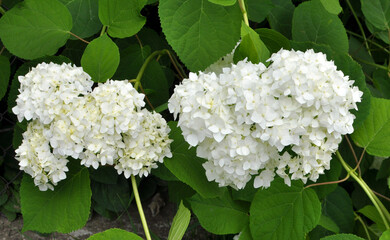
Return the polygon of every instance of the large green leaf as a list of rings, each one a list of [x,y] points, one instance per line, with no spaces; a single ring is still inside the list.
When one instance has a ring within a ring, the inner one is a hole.
[[[326,11],[325,9],[319,1],[309,1],[301,4],[295,9],[292,24],[292,36],[295,41],[310,41],[312,42],[326,44],[332,47],[332,49],[338,52],[348,52],[348,38],[342,22],[337,16]]]
[[[379,239],[380,240],[389,240],[390,238],[390,229],[389,229],[384,232],[383,233]]]
[[[338,15],[342,10],[342,7],[340,5],[339,0],[320,0],[322,5],[323,5],[326,10],[330,13]]]
[[[103,232],[95,234],[88,238],[88,240],[133,240],[143,240],[142,238],[135,234],[121,229],[113,228]]]
[[[189,224],[191,216],[191,212],[184,206],[183,202],[180,202],[179,208],[172,222],[168,237],[168,240],[181,240]]]
[[[385,225],[377,209],[372,205],[367,205],[361,209],[358,210],[358,212],[362,214],[366,217],[368,218],[375,223],[376,223],[377,227],[382,231],[385,231],[386,229]]]
[[[193,0],[189,1],[175,0],[162,0],[159,4],[159,14],[162,28],[168,42],[176,52],[185,65],[193,72],[204,69],[231,51],[239,40],[242,15],[238,3],[232,6],[223,6],[211,3],[207,0]]]
[[[199,194],[195,195],[187,201],[190,202],[192,210],[197,217],[199,221],[203,228],[212,233],[217,234],[234,234],[239,232],[247,225],[249,221],[248,210],[245,205],[233,200],[229,193],[226,189],[223,196],[216,198],[203,199]]]
[[[386,0],[361,0],[361,9],[363,13],[367,20],[377,28],[383,30],[389,30],[390,28],[390,1]]]
[[[326,229],[335,233],[339,233],[339,228],[335,222],[332,219],[325,215],[321,215],[318,225],[321,226]]]
[[[385,69],[378,69],[374,71],[373,76],[373,81],[376,88],[380,93],[380,94],[383,98],[390,99],[390,77]]]
[[[119,50],[116,44],[105,34],[100,37],[95,39],[87,46],[81,59],[81,64],[85,72],[86,72],[91,76],[93,81],[98,82],[104,82],[113,76],[119,64],[120,58],[119,54]]]
[[[69,172],[66,179],[62,181],[55,187],[54,191],[40,191],[34,184],[33,180],[29,175],[25,174],[22,181],[20,189],[21,205],[23,220],[23,227],[22,231],[32,230],[44,233],[56,232],[67,233],[83,227],[86,223],[90,214],[91,198],[90,182],[87,168],[80,166],[78,161],[73,160],[68,163]]]
[[[118,181],[114,184],[104,184],[99,182],[93,181],[91,185],[92,191],[93,192],[92,199],[98,203],[104,208],[117,213],[123,211],[127,209],[130,203],[130,198],[131,192],[127,181],[123,176],[119,176]]]
[[[146,18],[141,15],[140,12],[146,3],[146,0],[99,0],[99,17],[101,21],[104,25],[108,27],[108,34],[113,37],[120,38],[124,38],[129,37],[135,34],[142,28],[146,21]]]
[[[364,240],[364,239],[352,234],[338,234],[330,236],[328,236],[320,239],[323,240]]]
[[[322,207],[322,214],[330,218],[336,223],[340,230],[340,232],[346,232],[344,233],[352,232],[354,224],[354,216],[351,198],[350,198],[348,194],[343,188],[337,186],[336,190],[331,193],[323,200]]]
[[[259,29],[255,29],[255,30],[259,35],[261,39],[270,51],[271,53],[275,53],[279,51],[282,48],[287,50],[291,50],[290,42],[287,38],[278,32],[274,30],[265,28],[261,28]]]
[[[285,184],[282,179],[277,179],[272,182],[271,187],[258,191],[253,200],[250,210],[250,226],[252,235],[254,239],[281,240],[300,239],[304,239],[305,234],[315,227],[319,221],[321,214],[321,205],[315,192],[311,188],[304,189],[301,181],[293,181],[290,187]]]
[[[246,58],[253,63],[257,63],[261,62],[266,64],[266,60],[270,57],[270,53],[268,49],[255,31],[244,23],[242,23],[241,34],[241,41],[234,54],[234,61],[237,62]]]
[[[365,148],[368,153],[375,156],[379,156],[386,157],[390,156],[390,145],[388,144],[390,140],[390,100],[386,99],[374,98],[374,96],[371,100],[371,110],[369,114],[365,120],[362,126],[356,130],[352,135],[354,142],[359,146]]]
[[[72,16],[73,22],[73,26],[71,31],[78,36],[84,38],[89,37],[93,35],[98,32],[102,25],[99,20],[98,15],[98,0],[60,0],[68,9]]]
[[[272,1],[273,0],[247,0],[246,2],[247,6],[248,18],[252,21],[260,23],[264,20],[275,6]]]
[[[27,59],[35,59],[47,55],[54,55],[60,47],[64,45],[70,35],[69,32],[72,27],[72,17],[67,8],[57,0],[27,0],[18,4],[4,14],[0,20],[0,38],[7,49],[13,54],[19,57]]]
[[[295,7],[294,6],[291,0],[271,0],[275,7],[271,10],[271,11],[268,16],[269,23],[272,29],[273,29],[279,32],[289,39],[291,39],[292,20]]]
[[[10,74],[10,63],[7,57],[3,56],[0,56],[0,100],[4,97],[7,91],[8,86],[9,82]]]
[[[202,159],[197,157],[196,154],[195,148],[189,149],[189,145],[184,139],[181,133],[181,129],[177,127],[177,122],[169,122],[168,124],[171,130],[170,135],[170,139],[174,140],[171,144],[172,158],[168,158],[164,159],[164,165],[181,181],[185,183],[191,187],[203,197],[206,198],[211,198],[219,196],[222,192],[223,188],[219,188],[215,182],[208,182],[205,174],[205,170],[201,164],[205,161]]]
[[[235,4],[237,0],[209,0],[210,2],[224,6],[230,6]]]

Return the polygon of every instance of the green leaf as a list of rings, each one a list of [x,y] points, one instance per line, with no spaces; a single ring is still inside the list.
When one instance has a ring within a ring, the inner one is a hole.
[[[191,212],[184,206],[183,202],[180,202],[179,208],[172,222],[172,223],[171,227],[169,231],[168,240],[181,240],[184,235],[187,228],[189,224],[191,216]]]
[[[388,230],[387,230],[384,232],[383,233],[379,239],[380,240],[390,240],[390,229]]]
[[[337,187],[336,190],[331,193],[323,200],[322,207],[322,214],[330,218],[336,223],[340,230],[340,232],[352,232],[354,224],[354,216],[351,198],[350,198],[348,193],[341,187]]]
[[[232,199],[228,191],[229,190],[225,190],[223,196],[216,198],[203,199],[198,193],[188,200],[190,202],[192,210],[197,217],[202,227],[208,231],[215,234],[234,234],[239,232],[248,224],[249,220],[248,213],[246,207]]]
[[[204,198],[213,198],[219,196],[222,192],[224,188],[219,188],[215,182],[209,182],[206,177],[205,170],[201,164],[205,161],[202,159],[197,157],[196,154],[195,148],[189,148],[189,144],[185,141],[182,135],[180,128],[177,127],[177,122],[169,122],[168,124],[171,129],[170,135],[170,139],[174,140],[171,144],[171,151],[173,155],[172,158],[168,158],[164,159],[164,164],[179,180],[193,188],[197,192]]]
[[[167,181],[168,187],[168,188],[169,199],[171,202],[180,203],[180,201],[190,197],[197,193],[190,187],[186,184],[179,181],[169,181],[168,183]]]
[[[319,225],[326,229],[335,233],[339,233],[340,230],[336,223],[330,218],[324,215],[321,215],[318,225]]]
[[[364,43],[351,36],[349,40],[349,52],[350,56],[359,61],[361,66],[363,70],[367,75],[371,76],[374,70],[377,68],[372,65],[376,63],[375,62],[366,49]],[[368,64],[361,62],[363,61],[368,62]]]
[[[320,175],[319,179],[315,182],[317,183],[321,183],[333,181],[337,181],[339,179],[341,171],[341,165],[338,159],[333,158],[330,163],[330,169],[326,171],[325,170],[325,174]],[[312,188],[316,191],[318,198],[322,199],[332,192],[337,188],[337,184],[327,184],[329,185],[316,186]]]
[[[88,240],[119,240],[117,239],[124,240],[143,240],[142,238],[135,234],[121,229],[113,228],[100,233],[95,234],[88,238]]]
[[[244,23],[242,23],[241,34],[242,39],[234,54],[234,62],[237,62],[247,57],[250,62],[255,63],[260,63],[258,62],[266,63],[266,60],[270,57],[270,53],[268,49],[260,38],[258,34],[252,29]]]
[[[249,225],[247,226],[240,232],[240,236],[238,240],[253,240],[250,230],[250,229]]]
[[[104,82],[113,76],[119,64],[120,58],[119,54],[119,50],[116,44],[105,34],[100,37],[95,39],[91,42],[87,46],[81,59],[81,64],[85,72],[86,72],[91,76],[93,81],[98,82]]]
[[[12,144],[14,149],[17,149],[21,144],[23,140],[23,136],[22,135],[27,129],[27,121],[25,120],[22,122],[18,122],[16,123],[14,128]]]
[[[162,67],[159,62],[152,60],[148,65],[142,77],[141,82],[144,89],[153,90],[146,94],[148,98],[154,107],[158,106],[167,102],[169,98],[169,90],[168,81]],[[151,49],[148,45],[141,47],[137,44],[131,44],[129,47],[121,51],[120,63],[117,71],[114,75],[116,79],[134,79],[137,75],[147,57],[151,54]]]
[[[98,0],[60,0],[68,9],[72,15],[73,23],[73,27],[71,30],[71,32],[82,38],[86,38],[91,36],[98,32],[102,25],[98,17]],[[77,38],[71,37],[75,39]]]
[[[31,61],[27,62],[20,66],[14,75],[8,95],[7,103],[8,107],[8,112],[12,113],[12,109],[16,104],[17,94],[18,96],[19,92],[20,83],[18,79],[19,76],[23,76],[27,74],[30,70],[30,69],[43,62],[49,63],[51,62],[59,64],[66,63],[71,63],[71,62],[67,57],[61,56],[47,56],[49,57],[45,57]]]
[[[118,178],[119,177],[117,171],[111,166],[101,166],[97,169],[89,168],[90,174],[90,178],[94,181],[105,184],[117,184]]]
[[[389,30],[390,28],[390,2],[387,0],[361,0],[361,9],[363,13],[367,20],[377,28],[381,30]]]
[[[218,4],[224,6],[230,6],[235,4],[236,2],[236,0],[208,0],[211,2],[215,4]]]
[[[247,0],[246,3],[247,6],[248,18],[252,21],[260,23],[264,20],[275,6],[272,1],[273,0]]]
[[[162,29],[168,42],[176,52],[184,64],[193,72],[204,69],[228,53],[234,48],[240,37],[241,20],[242,16],[238,4],[226,7],[211,3],[207,0],[194,0],[190,1],[174,0],[165,0],[159,2],[159,13]]]
[[[374,71],[373,76],[373,80],[374,84],[381,94],[382,97],[385,98],[390,99],[390,77],[386,71],[382,69],[378,69]]]
[[[293,40],[298,41],[309,41],[326,44],[332,47],[332,49],[338,52],[348,52],[348,38],[342,22],[337,16],[326,11],[320,2],[312,1],[301,3],[295,10],[292,22],[292,32]]]
[[[390,146],[388,143],[390,140],[390,100],[377,98],[372,97],[371,102],[371,110],[369,114],[360,128],[356,129],[354,133],[352,134],[352,138],[357,145],[366,149],[367,152],[372,155],[386,157],[390,156]]]
[[[292,49],[291,48],[290,42],[288,39],[278,32],[274,30],[265,28],[261,28],[259,29],[255,29],[255,30],[259,35],[261,39],[270,51],[271,53],[275,53],[279,51],[282,48],[288,50]]]
[[[272,0],[272,4],[273,3],[275,7],[273,8],[269,14],[268,18],[271,28],[279,32],[289,39],[291,39],[292,20],[295,7],[291,1],[292,0]]]
[[[340,5],[339,0],[320,0],[324,8],[330,13],[337,15],[342,11],[342,7]]]
[[[376,176],[376,180],[378,180],[386,178],[389,176],[390,176],[390,158],[388,158],[383,160]]]
[[[388,34],[388,30],[382,30],[375,28],[375,26],[370,23],[366,20],[366,25],[370,32],[376,37],[380,39],[387,44],[390,44],[390,38]]]
[[[359,237],[352,234],[335,234],[337,235],[328,236],[320,239],[323,240],[364,240],[364,239]]]
[[[66,179],[62,181],[56,186],[54,191],[41,191],[35,186],[32,178],[28,175],[24,174],[20,189],[20,193],[22,213],[24,222],[22,232],[29,230],[38,231],[42,233],[58,232],[63,233],[68,233],[82,227],[86,224],[90,212],[91,200],[90,180],[87,167],[81,167],[77,161],[72,159],[68,164],[69,171]]]
[[[7,57],[3,56],[0,55],[0,100],[4,97],[7,91],[9,82],[10,74],[10,63]]]
[[[91,185],[92,191],[93,192],[92,199],[99,203],[102,206],[111,211],[116,212],[121,212],[127,209],[127,208],[130,203],[130,189],[128,184],[126,180],[123,176],[120,176],[115,184],[104,184],[99,182],[93,181]]]
[[[147,19],[141,15],[140,12],[145,5],[147,0],[99,0],[99,17],[102,24],[108,27],[108,34],[113,37],[118,38],[124,38],[132,36],[138,32],[144,25]]]
[[[13,54],[21,58],[28,59],[35,59],[47,55],[54,55],[60,47],[64,45],[70,35],[69,32],[72,27],[72,18],[67,8],[57,0],[27,0],[18,4],[2,16],[0,20],[0,38],[7,49]]]
[[[377,224],[377,226],[381,231],[385,231],[386,229],[383,220],[380,215],[377,209],[372,205],[367,205],[361,209],[358,210],[358,212],[362,214],[366,217],[370,219],[372,221]]]
[[[304,239],[305,234],[316,226],[321,216],[321,205],[314,191],[310,188],[304,189],[301,181],[293,181],[290,187],[285,184],[282,179],[277,179],[272,182],[271,187],[258,191],[253,200],[250,210],[250,226],[252,235],[254,239],[280,240],[299,239]]]

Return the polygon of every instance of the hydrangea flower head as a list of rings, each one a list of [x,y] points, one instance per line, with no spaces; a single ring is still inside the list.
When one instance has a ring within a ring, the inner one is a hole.
[[[92,89],[93,82],[88,74],[83,71],[81,67],[77,67],[70,64],[63,63],[62,65],[51,63],[40,63],[24,76],[20,76],[18,77],[20,83],[19,94],[16,100],[16,105],[12,110],[17,116],[20,122],[25,118],[26,120],[39,119],[43,124],[48,124],[58,115],[66,114],[66,105],[70,104],[81,95],[88,94]]]
[[[300,179],[305,183],[308,179],[315,181],[330,165],[331,156],[337,149],[342,135],[354,132],[352,124],[355,116],[348,111],[357,108],[356,103],[360,101],[362,94],[349,78],[339,71],[332,61],[326,60],[326,55],[309,50],[305,52],[297,51],[288,51],[283,49],[271,56],[272,63],[267,69],[262,63],[256,64],[244,60],[223,68],[220,73],[208,72],[191,73],[189,77],[176,87],[168,105],[169,109],[175,116],[180,115],[178,124],[181,128],[185,139],[192,146],[197,146],[197,155],[209,160],[203,164],[208,180],[215,180],[221,186],[230,186],[240,189],[255,175],[254,187],[269,187],[276,174],[285,179],[286,184],[290,185],[291,180]]]
[[[68,157],[81,159],[81,164],[96,169],[101,165],[113,165],[117,170],[119,174],[123,173],[127,179],[132,175],[147,176],[153,168],[157,168],[157,162],[162,162],[164,157],[171,157],[170,145],[171,141],[168,136],[170,130],[165,120],[157,113],[153,113],[141,108],[145,106],[144,95],[137,92],[129,81],[125,80],[121,81],[110,80],[100,84],[92,90],[92,82],[88,74],[81,69],[67,64],[60,65],[42,63],[32,70],[25,76],[19,77],[21,85],[16,107],[13,108],[14,113],[18,115],[20,121],[24,119],[31,120],[26,131],[23,135],[23,141],[21,145],[16,151],[16,159],[19,160],[20,169],[31,175],[34,179],[34,183],[43,191],[49,189],[53,190],[55,185],[66,177]]]

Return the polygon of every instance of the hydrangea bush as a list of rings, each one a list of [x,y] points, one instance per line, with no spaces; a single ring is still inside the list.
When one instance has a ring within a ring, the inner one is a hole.
[[[135,198],[144,232],[113,229],[90,236],[90,240],[103,239],[201,239],[193,229],[199,225],[207,231],[209,239],[268,240],[357,240],[361,239],[384,240],[390,235],[389,190],[390,142],[389,33],[389,3],[385,0],[338,1],[244,0],[102,0],[96,1],[74,0],[2,0],[0,4],[0,96],[3,106],[0,118],[0,151],[0,212],[12,220],[21,215],[23,222],[22,232],[30,230],[43,233],[69,233],[84,226],[93,212],[112,219],[122,216]],[[153,201],[156,195],[177,205],[177,212],[168,235],[157,236],[153,223],[149,230],[141,201]]]

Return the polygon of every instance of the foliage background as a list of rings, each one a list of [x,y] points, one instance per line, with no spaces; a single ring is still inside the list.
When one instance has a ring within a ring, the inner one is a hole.
[[[177,204],[181,202],[195,214],[203,228],[223,239],[232,239],[233,235],[242,232],[240,239],[360,239],[389,239],[389,229],[360,186],[351,179],[335,184],[305,188],[298,180],[289,188],[276,180],[269,189],[254,189],[251,184],[241,191],[228,188],[218,188],[216,183],[208,182],[201,165],[204,160],[196,157],[194,148],[189,148],[165,106],[173,89],[189,72],[202,70],[232,50],[240,38],[241,42],[233,58],[236,62],[246,57],[253,62],[263,62],[280,48],[302,50],[311,48],[326,53],[346,75],[350,76],[364,93],[354,125],[356,132],[341,142],[339,150],[344,159],[373,190],[380,194],[385,208],[389,209],[390,141],[390,85],[389,69],[390,2],[386,0],[337,1],[333,0],[294,1],[288,0],[246,0],[246,6],[250,27],[243,24],[243,14],[236,0],[50,0],[2,0],[1,5],[0,32],[1,45],[0,66],[0,134],[0,211],[12,221],[21,213],[24,219],[24,230],[35,230],[43,233],[66,232],[81,228],[87,220],[91,210],[109,218],[114,218],[125,211],[133,199],[132,190],[127,180],[110,167],[102,167],[97,170],[82,168],[76,161],[72,161],[68,178],[58,186],[54,192],[41,192],[33,186],[31,178],[20,171],[13,152],[21,142],[21,135],[26,128],[26,122],[18,123],[11,111],[18,92],[18,76],[23,75],[40,62],[72,62],[90,74],[95,82],[103,82],[107,79],[135,79],[146,59],[155,51],[162,51],[158,60],[149,62],[142,77],[142,86],[150,101],[149,108],[158,110],[170,122],[173,158],[167,160],[152,172],[152,176],[138,181],[142,199],[147,200],[159,189],[168,189],[169,199]],[[338,181],[348,175],[335,156],[331,168],[318,182]],[[121,232],[113,231],[113,236]]]

